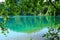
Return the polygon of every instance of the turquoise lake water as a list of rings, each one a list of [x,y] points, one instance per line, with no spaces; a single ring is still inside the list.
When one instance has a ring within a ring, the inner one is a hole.
[[[35,32],[47,27],[51,27],[54,26],[55,24],[60,24],[60,17],[57,16],[56,18],[54,18],[54,16],[47,16],[47,17],[46,16],[15,16],[15,17],[9,17],[9,20],[7,20],[7,22],[6,22],[5,27],[10,29],[10,30],[12,30],[12,31],[16,31],[16,32],[27,32],[30,33],[30,32]],[[3,19],[1,17],[0,20],[1,22],[3,22]],[[55,20],[54,20],[55,19]]]

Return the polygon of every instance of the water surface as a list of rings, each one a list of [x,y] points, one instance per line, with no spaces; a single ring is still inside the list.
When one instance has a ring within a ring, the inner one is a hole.
[[[56,16],[58,17],[50,16],[16,16],[12,17],[9,17],[9,21],[8,19],[5,25],[5,27],[6,27],[13,31],[20,32],[29,32],[27,33],[35,32],[47,27],[55,27],[55,24],[60,24],[60,17]],[[3,19],[1,17],[0,20],[1,21],[3,22]]]

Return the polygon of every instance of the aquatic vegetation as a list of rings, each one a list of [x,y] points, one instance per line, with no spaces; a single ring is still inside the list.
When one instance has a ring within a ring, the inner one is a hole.
[[[30,39],[31,40],[33,40],[31,36]]]
[[[42,36],[44,37],[48,40],[60,40],[60,35],[59,37],[60,33],[60,26],[57,30],[57,28],[47,28],[49,29],[47,33]]]
[[[8,30],[6,27],[5,28],[3,23],[0,23],[1,33],[5,35],[10,32]]]

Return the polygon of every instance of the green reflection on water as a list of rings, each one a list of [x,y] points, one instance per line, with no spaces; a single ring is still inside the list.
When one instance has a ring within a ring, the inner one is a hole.
[[[47,27],[55,27],[55,24],[60,24],[59,21],[60,23],[59,19],[60,21],[60,17],[56,17],[56,19],[55,17],[56,21],[54,21],[54,17],[52,16],[46,16],[48,17],[44,16],[15,16],[17,17],[13,17],[9,18],[10,19],[6,22],[5,26],[6,24],[6,27],[14,31],[19,32],[29,32],[27,33],[35,32]]]

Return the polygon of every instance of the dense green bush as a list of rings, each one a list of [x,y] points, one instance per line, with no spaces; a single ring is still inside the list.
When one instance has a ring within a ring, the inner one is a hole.
[[[34,16],[39,15],[41,14],[42,16],[43,14],[46,15],[44,14],[48,15],[55,15],[56,14],[56,15],[60,14],[60,1],[58,0],[57,2],[56,0],[54,1],[51,0],[44,2],[44,0],[6,0],[3,5],[4,5],[4,9],[3,7],[0,15],[2,14],[7,15],[13,16],[14,15],[26,15],[24,16],[29,15],[34,15],[32,16],[36,15]],[[44,11],[45,8],[45,13]],[[54,13],[55,13],[55,14],[54,14]]]

